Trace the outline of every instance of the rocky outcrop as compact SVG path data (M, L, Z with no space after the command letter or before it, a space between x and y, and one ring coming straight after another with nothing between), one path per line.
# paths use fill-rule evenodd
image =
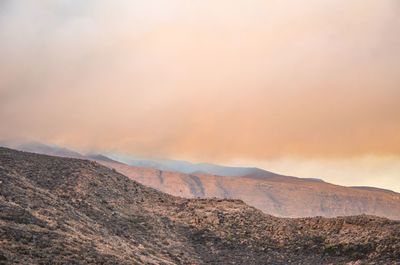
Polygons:
M362 216L331 218L320 217L295 219L279 218L267 215L239 200L225 199L184 199L165 194L142 185L110 169L92 161L56 157L20 152L0 147L0 264L219 264L400 264L400 222L371 216Z

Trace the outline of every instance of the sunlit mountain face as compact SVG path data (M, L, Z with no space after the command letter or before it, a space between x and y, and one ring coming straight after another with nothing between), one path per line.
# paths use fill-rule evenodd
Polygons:
M285 217L302 217L317 216L332 217L365 214L373 215L400 220L400 194L389 190L363 186L349 187L334 185L317 178L302 178L278 174L258 168L242 167L233 167L204 163L193 163L185 161L169 160L146 160L114 154L89 153L83 154L64 148L35 142L27 143L8 142L2 144L25 152L49 155L59 157L64 157L87 160L101 164L117 172L121 173L131 179L147 186L172 195L185 198L198 198L239 199L267 214Z
M26 2L2 0L0 7L0 140L36 141L68 148L83 153L115 154L120 158L138 158L142 161L152 161L153 167L192 173L206 170L220 175L237 173L209 165L190 165L165 159L249 168L263 168L282 175L322 179L331 183L349 186L371 186L400 191L400 77L398 73L400 58L400 5L398 0L306 1L285 0L281 1L240 0L236 1L126 0L112 1L36 1Z

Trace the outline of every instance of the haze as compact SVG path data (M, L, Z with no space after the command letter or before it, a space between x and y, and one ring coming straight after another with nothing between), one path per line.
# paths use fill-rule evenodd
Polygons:
M210 0L194 1L162 0L140 1L130 0L108 1L49 0L23 1L1 0L0 6L0 139L35 140L83 150L98 150L152 157L161 157L229 164L246 164L297 176L317 177L345 185L371 185L400 191L400 2L396 0L310 0L304 1Z

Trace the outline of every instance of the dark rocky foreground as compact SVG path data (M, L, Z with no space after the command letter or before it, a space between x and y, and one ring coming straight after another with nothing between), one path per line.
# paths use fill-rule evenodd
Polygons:
M33 154L0 148L0 264L400 264L400 222L371 216L360 216L337 218L313 218L287 219L270 216L237 200L185 199L174 197L144 186L95 162Z

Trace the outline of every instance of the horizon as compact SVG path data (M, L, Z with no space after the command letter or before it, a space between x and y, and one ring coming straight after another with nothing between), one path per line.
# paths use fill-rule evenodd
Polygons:
M15 139L45 143L81 151L114 152L120 154L132 154L149 159L158 158L260 168L285 175L309 178L319 178L331 183L347 186L371 186L400 192L400 77L398 73L400 58L400 5L398 0L308 1L300 3L294 0L275 1L243 0L233 1L132 0L109 1L103 0L82 2L75 0L21 2L6 0L0 3L0 118L4 124L0 128L0 141Z

